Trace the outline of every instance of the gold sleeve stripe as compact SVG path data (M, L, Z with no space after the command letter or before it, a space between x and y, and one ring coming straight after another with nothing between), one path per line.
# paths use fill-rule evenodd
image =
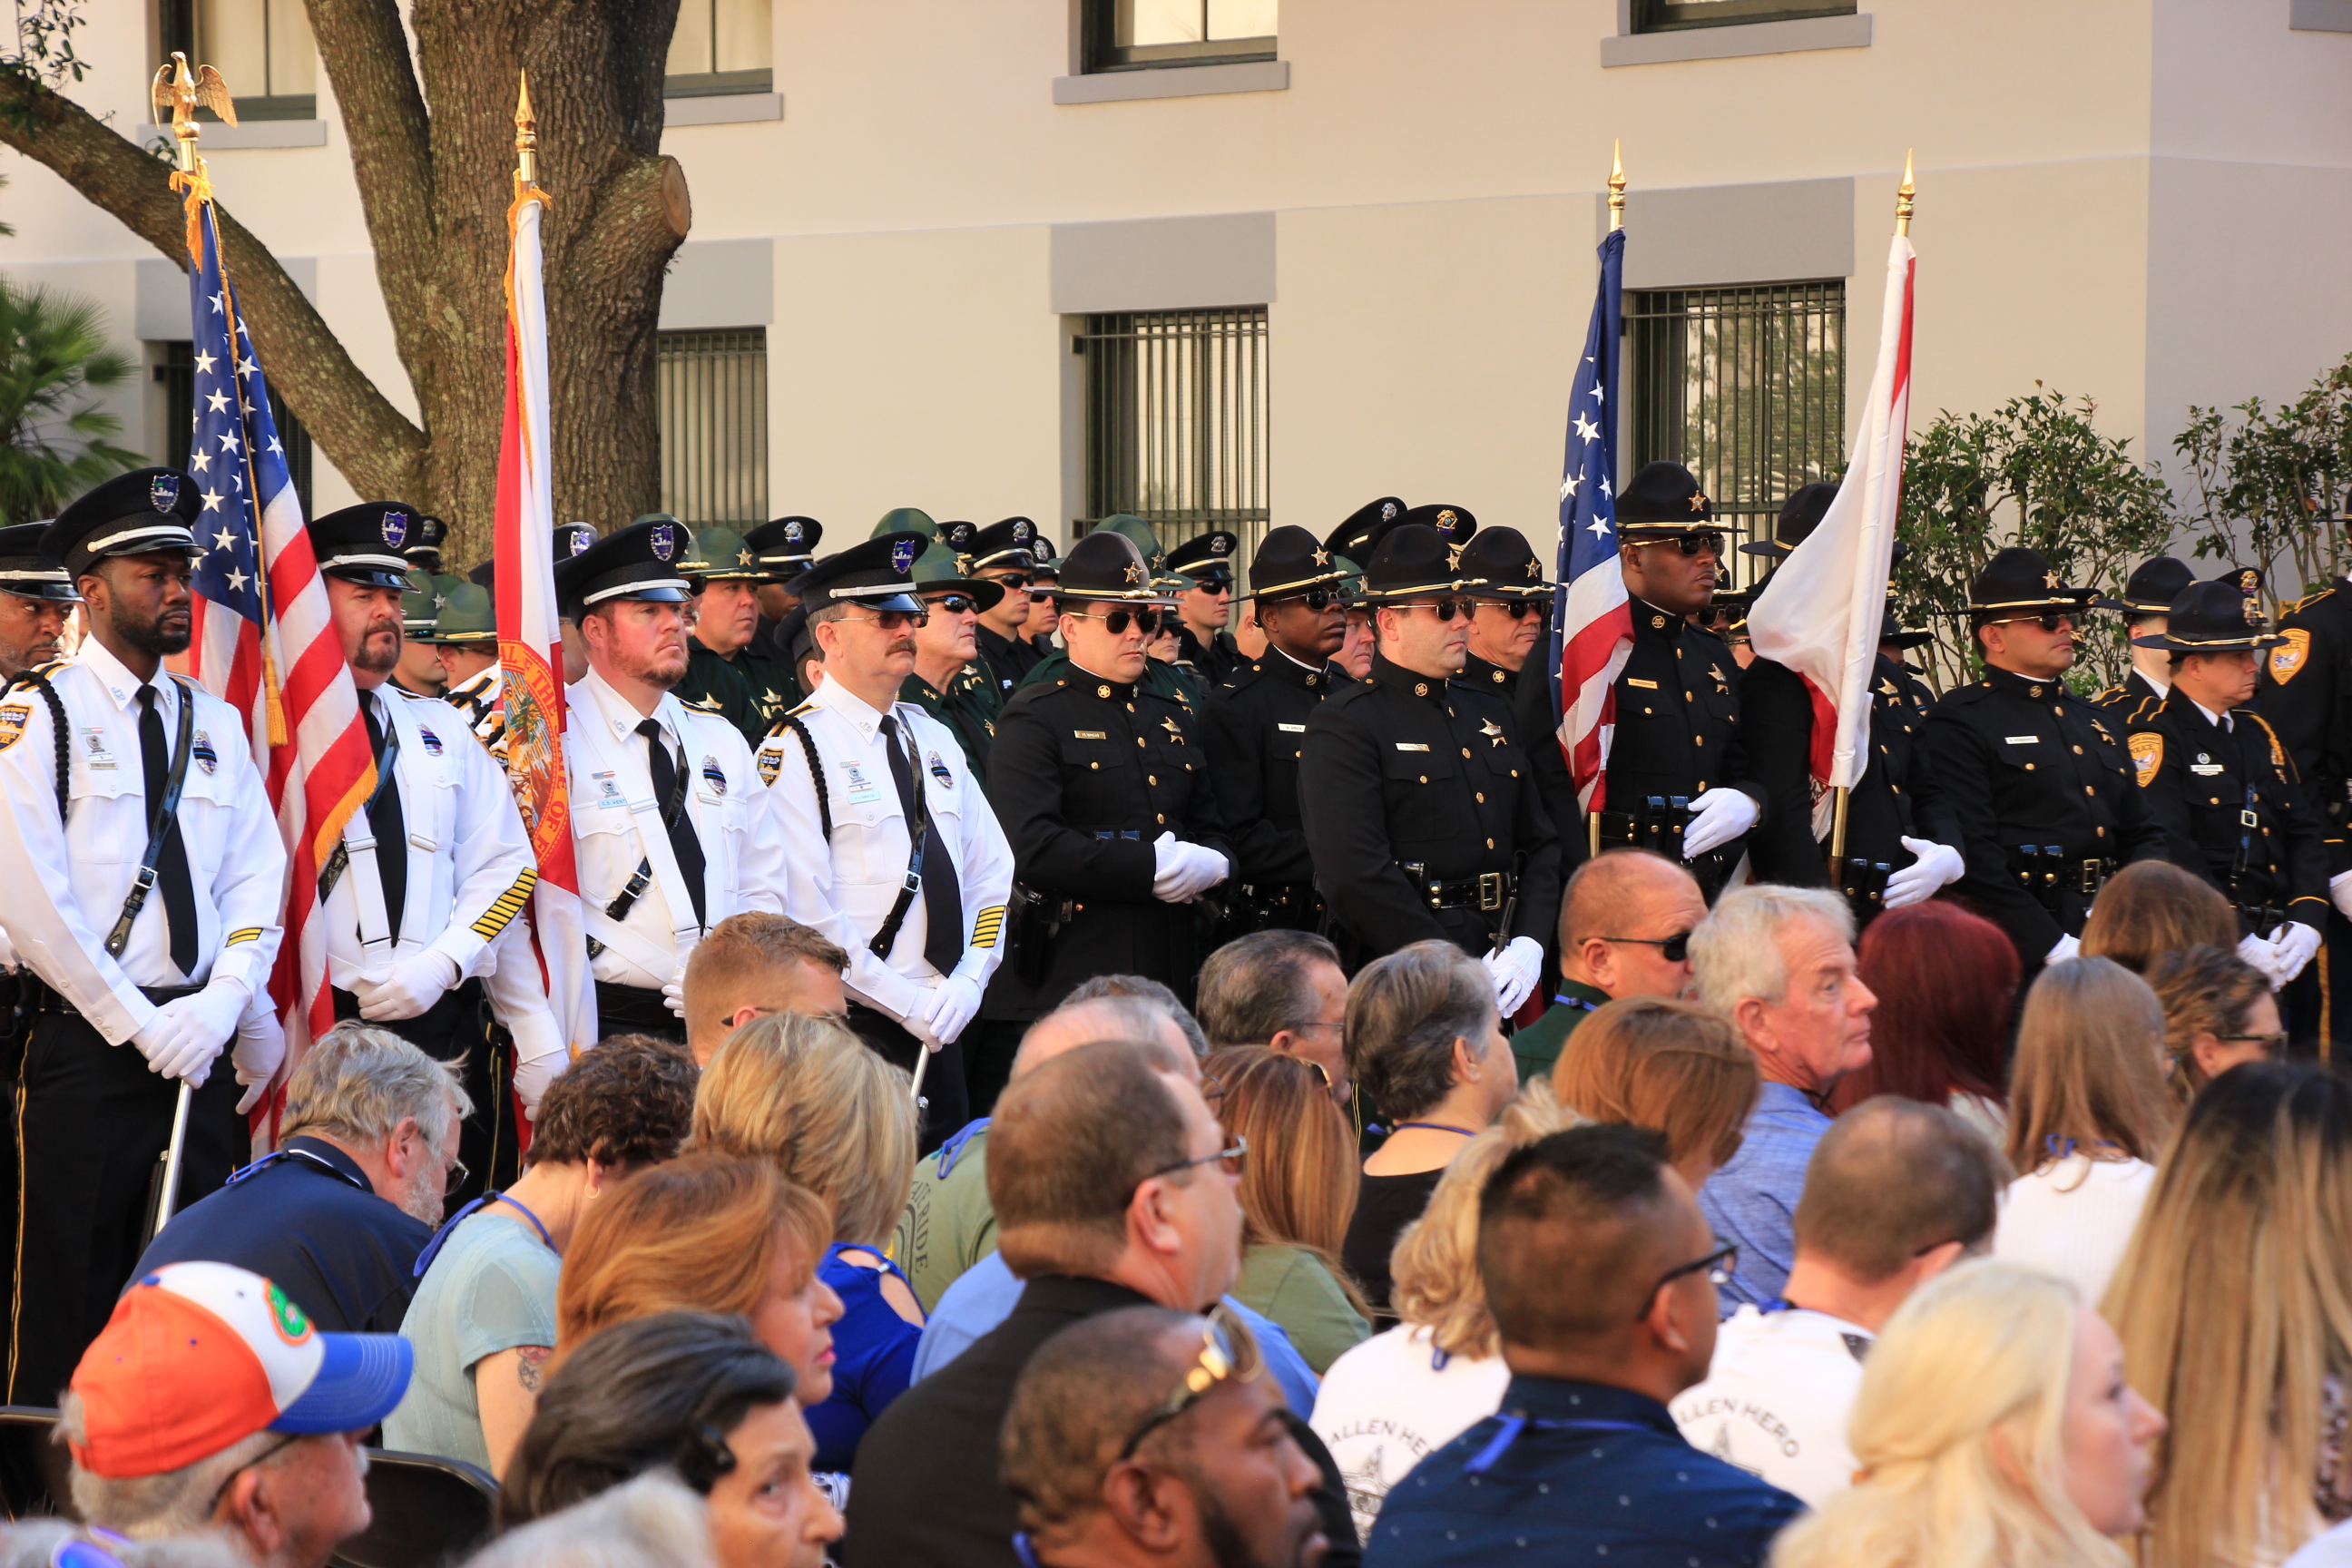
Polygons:
M525 868L512 886L499 897L472 925L473 931L486 942L495 940L528 901L538 881L538 874L534 868Z
M227 947L257 941L263 932L263 928L247 928L230 933L224 941L223 947Z
M977 948L992 948L998 941L1005 910L1005 906L996 906L982 910L976 919L971 945Z

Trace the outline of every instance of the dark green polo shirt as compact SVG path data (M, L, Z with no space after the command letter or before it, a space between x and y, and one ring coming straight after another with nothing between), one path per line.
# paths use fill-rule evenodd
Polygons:
M1557 983L1552 1004L1535 1022L1512 1036L1510 1041L1521 1082L1550 1072L1570 1036L1591 1012L1612 999L1604 993L1582 983L1563 979Z

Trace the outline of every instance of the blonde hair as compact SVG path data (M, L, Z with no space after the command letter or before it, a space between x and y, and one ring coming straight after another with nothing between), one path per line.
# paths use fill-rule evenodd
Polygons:
M752 910L730 915L719 921L690 951L681 987L688 1038L705 1041L719 1032L725 1019L743 1006L771 1007L792 984L792 966L803 963L835 974L846 971L846 952L819 931L775 912Z
M1894 1314L1871 1351L1848 1425L1861 1479L1789 1526L1774 1544L1770 1568L2123 1568L2130 1562L2123 1548L2099 1533L2070 1498L2063 1473L2063 1426L2080 1305L2071 1285L2012 1265L1990 1259L1962 1263L1922 1287Z
M2104 1301L2124 1346L2127 1373L2172 1422L2159 1444L2140 1560L2149 1568L2234 1567L2284 1559L2319 1525L2314 1504L2325 1377L2352 1365L2352 1263L2343 1241L2352 1231L2352 1085L2328 1073L2280 1064L2252 1064L2224 1074L2197 1097L2160 1163L2158 1176Z
M1402 1229L1394 1246L1391 1261L1391 1301L1403 1324L1431 1328L1433 1348L1451 1355L1484 1358L1499 1352L1499 1332L1489 1310L1476 1264L1480 1199L1488 1178L1510 1152L1560 1130L1584 1124L1586 1118L1559 1103L1538 1084L1523 1090L1492 1124L1465 1144L1444 1168L1422 1215Z
M834 1209L835 1240L871 1247L885 1243L909 1194L916 1160L917 1125L909 1076L866 1047L856 1036L832 1020L774 1014L748 1024L730 1037L703 1071L696 1096L689 1148L772 1160L786 1178L815 1194Z
M1594 1121L1625 1123L1654 1129L1666 1138L1670 1159L1678 1164L1698 1158L1718 1168L1738 1152L1747 1121L1760 1093L1760 1074L1754 1056L1724 1016L1688 1003L1655 996L1632 996L1610 1002L1594 1011L1570 1037L1548 1079L1552 1098Z
M2011 1079L2007 1155L2017 1173L2031 1173L2058 1163L2067 1144L2094 1160L2105 1158L2098 1145L2110 1143L2128 1158L2152 1162L2174 1119L2160 1065L2165 1028L2164 1009L2147 982L2121 964L2102 957L2079 957L2050 965L2032 984L2022 1009Z
M2080 935L2081 955L2107 958L2145 977L2160 958L2202 944L2232 950L2238 939L2238 920L2225 897L2198 875L2164 860L2141 860L2126 866L2101 887Z
M1322 1260L1359 1313L1369 1318L1370 1310L1340 1261L1339 1254L1354 1211L1361 1176L1355 1130L1332 1098L1320 1072L1308 1063L1262 1046L1243 1046L1216 1050L1202 1065L1204 1074L1223 1087L1216 1115L1227 1135L1246 1139L1249 1151L1238 1188L1245 1247L1273 1244L1301 1247Z

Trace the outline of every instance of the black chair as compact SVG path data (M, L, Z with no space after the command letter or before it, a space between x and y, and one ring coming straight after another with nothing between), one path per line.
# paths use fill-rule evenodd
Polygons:
M486 1471L467 1462L429 1455L369 1449L366 1485L373 1518L369 1530L341 1544L330 1561L331 1568L440 1568L460 1562L487 1541L491 1532L497 1483Z
M71 1457L63 1444L54 1440L58 1414L55 1408L11 1405L0 1406L0 1498L10 1521L51 1516L79 1521L71 1502L68 1482Z

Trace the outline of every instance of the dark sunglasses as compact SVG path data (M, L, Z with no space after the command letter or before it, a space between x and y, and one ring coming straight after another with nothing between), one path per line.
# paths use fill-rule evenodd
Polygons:
M1529 599L1516 599L1506 601L1486 601L1489 605L1498 609L1515 622L1522 620L1531 614L1541 615L1549 608L1549 600L1539 601Z
M1302 605L1310 611L1320 612L1329 608L1345 606L1348 599L1344 592L1334 588L1318 586L1293 594L1264 598L1261 603L1271 608L1289 605Z
M926 600L926 604L930 609L952 615L964 613L977 609L976 601L971 596L961 592L939 595Z
M1681 555L1687 557L1695 557L1702 553L1722 554L1725 547L1725 535L1719 531L1707 531L1699 532L1677 534L1671 542Z
M2072 629L2075 616L2071 612L2050 612L2035 616L2014 616L1985 624L1991 625L2007 625L2031 622L2045 632L2054 633L2062 629Z
M983 574L984 579L1003 584L1009 591L1027 588L1033 581L1029 574L1022 572L996 573L990 572Z
M1605 936L1598 939L1606 942L1655 946L1660 949L1661 956L1669 963L1682 963L1688 959L1688 945L1692 932L1686 931L1665 939L1644 939Z
M1429 610L1440 622L1451 622L1458 615L1466 619L1475 613L1475 600L1449 598L1433 602L1416 601L1398 607L1408 609Z
M1223 581L1203 581L1195 583L1194 586L1200 591L1217 596L1229 595L1233 590L1231 583Z
M1070 612L1085 618L1096 618L1103 621L1108 631L1115 636L1123 635L1132 624L1147 636L1157 635L1162 618L1161 612L1156 609L1120 609L1106 613L1079 611Z
M1738 1247L1716 1237L1717 1247L1707 1255L1669 1271L1660 1278L1643 1300L1643 1307L1633 1321L1639 1322L1648 1315L1651 1304L1658 1292L1679 1279L1702 1270L1707 1270L1711 1283L1718 1288L1727 1284L1737 1269Z

